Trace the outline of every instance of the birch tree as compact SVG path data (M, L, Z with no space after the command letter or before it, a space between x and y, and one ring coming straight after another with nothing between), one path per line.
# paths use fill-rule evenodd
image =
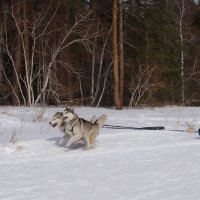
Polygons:
M55 7L51 16L49 15L52 7L51 3L49 7L44 9L30 22L27 17L27 6L25 1L23 1L23 17L20 21L18 18L19 11L14 12L19 4L13 4L9 13L5 13L4 23L5 25L4 33L6 37L4 44L6 52L12 64L13 70L15 74L16 80L13 84L9 79L9 77L6 78L10 85L18 101L18 105L22 104L20 100L22 98L23 105L27 105L31 106L36 105L41 102L43 94L48 91L50 81L56 82L52 77L56 74L54 66L58 63L63 63L64 67L69 67L64 61L60 61L59 55L67 48L77 43L85 45L87 40L95 37L96 33L89 31L90 27L88 24L92 23L90 19L91 12L84 13L75 17L74 23L70 25L67 31L63 33L58 28L52 29L50 26L58 10L59 4ZM17 53L13 56L13 47L8 40L8 28L7 19L8 15L13 19L17 32L19 45ZM53 44L52 41L52 37L54 37L56 32L59 37ZM40 86L35 89L39 79L41 79ZM20 91L16 93L15 87L16 83ZM24 74L20 73L21 69L21 65L23 65ZM38 66L38 59L40 64ZM45 25L43 25L45 20ZM48 19L47 16L50 16Z
M186 4L185 0L176 0L174 3L178 10L177 15L177 19L175 19L176 23L178 26L179 31L180 49L180 67L181 85L181 104L184 105L185 103L185 60L184 43L184 25L185 25L184 21L184 17L186 10Z
M20 80L19 82L19 77L21 77L22 66L21 57L21 51L22 47L21 38L20 34L16 26L15 25L16 39L16 49L14 57L14 60L16 69L16 73L14 75L14 82L18 83L16 85L15 83L13 87L16 93L16 95L14 95L12 99L13 99L13 104L16 105L20 105L20 98L21 94L20 90L22 90L21 87ZM15 7L16 9L15 13L12 14L15 14L16 23L18 24L18 28L21 29L22 23L21 25L22 18L21 20L22 10L23 10L22 7L23 6L22 2L18 2Z
M106 84L108 74L110 70L110 65L109 63L106 69L103 68L103 64L106 56L111 58L110 53L107 49L108 42L111 32L112 28L110 28L107 32L106 34L101 35L99 39L103 41L101 48L100 46L99 48L97 36L95 39L93 43L93 47L91 51L90 51L92 55L92 62L91 89L91 106L96 106L98 107L103 96L105 89L105 85L103 84ZM100 53L100 56L98 58L96 52L98 48L98 56ZM95 77L95 71L97 71L97 75ZM95 70L96 67L99 70ZM113 58L109 59L112 60L112 59ZM110 63L112 62L111 60ZM103 77L103 81L102 79Z

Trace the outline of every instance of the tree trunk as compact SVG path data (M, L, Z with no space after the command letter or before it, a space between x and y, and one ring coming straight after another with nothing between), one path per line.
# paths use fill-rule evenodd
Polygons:
M24 31L23 38L24 42L24 46L23 48L24 52L24 56L26 72L26 76L27 92L27 97L28 103L29 105L33 105L34 101L32 94L32 84L31 86L32 78L32 70L33 70L30 62L30 58L29 43L28 25L27 13L27 9L26 0L24 0L23 3L23 13Z
M118 44L117 31L117 0L113 0L113 54L114 76L114 97L116 108L117 110L122 109L122 105L120 97L120 88L119 73L118 56L118 47L117 42Z
M184 105L185 103L185 81L184 66L184 56L183 43L183 39L184 41L183 37L182 22L180 25L180 32L181 48L181 104Z
M3 78L3 62L2 51L3 37L3 22L0 22L0 88L2 88ZM0 18L3 19L3 13L0 13ZM0 9L3 9L3 5L0 5Z
M13 93L12 99L13 105L19 105L20 97L20 87L22 86L18 85L21 83L18 81L17 80L17 76L20 81L21 71L22 71L21 56L21 49L22 45L21 40L21 36L17 28L16 29L16 49L14 57L16 70L14 81L13 87L15 91L16 94L14 95ZM18 25L20 29L21 27L21 21L20 17L21 13L21 4L20 1L17 5L16 12L16 22Z
M73 81L72 75L72 71L70 70L68 70L68 73L66 75L66 80L67 78L66 84L66 88L68 88L68 91L66 91L68 95L67 94L67 99L68 101L72 101L73 99L73 84L72 79ZM64 26L66 34L70 29L69 24L68 26L69 21L67 13L67 2L65 2L65 10L66 8L65 15L65 21ZM69 50L67 49L64 50L65 58L66 60L69 56Z
M1 45L0 48L0 86L2 89L3 77L3 68L2 70L3 64L2 58Z
M184 46L183 29L183 20L185 9L185 1L183 0L181 1L180 10L180 18L179 31L181 46L181 104L184 105L185 103L185 81L184 64L184 52L183 48Z
M2 87L3 79L3 67L2 69L3 65L2 52L2 43L3 41L2 34L0 31L0 89ZM2 27L1 26L3 25L0 24L0 30Z
M119 0L119 41L120 47L119 45L120 49L119 53L120 69L120 96L121 110L123 107L123 101L124 85L124 64L123 47L123 9L122 0Z

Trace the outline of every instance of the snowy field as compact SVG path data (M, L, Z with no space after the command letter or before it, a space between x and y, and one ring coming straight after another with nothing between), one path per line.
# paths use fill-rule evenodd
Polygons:
M62 135L57 128L53 128L49 126L49 121L55 112L59 111L63 111L63 107L41 108L13 107L0 107L0 200L117 200L195 200L200 199L200 137L197 133L189 134L185 132L177 131L172 131L173 129L184 130L187 128L187 124L195 125L196 129L200 128L200 108L169 107L159 108L131 109L125 109L121 111L117 111L113 109L80 107L75 109L76 113L81 117L89 119L94 115L107 114L108 118L106 124L140 127L149 126L165 126L166 130L161 131L109 129L105 128L101 129L97 142L96 148L91 150L73 149L69 150L58 145L57 142ZM11 137L15 144L10 144Z

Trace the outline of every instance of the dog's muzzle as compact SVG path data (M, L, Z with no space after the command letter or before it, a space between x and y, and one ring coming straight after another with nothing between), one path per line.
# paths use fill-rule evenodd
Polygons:
M49 123L53 128L56 127L57 123L52 124L50 121Z

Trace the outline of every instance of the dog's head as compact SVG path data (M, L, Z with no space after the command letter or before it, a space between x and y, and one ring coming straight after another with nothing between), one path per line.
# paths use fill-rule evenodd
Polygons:
M64 121L63 117L63 113L62 112L58 112L54 114L53 119L48 123L54 128L56 126L60 126Z
M63 115L64 121L68 123L69 122L74 119L75 115L73 108L65 107L67 108L63 111Z

